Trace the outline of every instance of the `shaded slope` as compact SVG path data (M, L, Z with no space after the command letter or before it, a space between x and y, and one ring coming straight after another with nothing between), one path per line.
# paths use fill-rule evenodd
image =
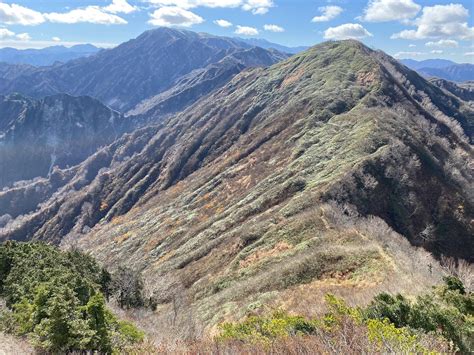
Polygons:
M263 50L262 48L255 47L248 49L241 49L231 50L224 58L201 69L197 69L179 79L173 87L166 91L160 94L144 100L132 110L127 113L129 115L139 115L140 117L134 118L138 125L142 125L148 121L157 121L158 119L181 111L202 97L225 84L234 76L246 68L264 66L269 66L277 62L287 58L287 56L281 53Z
M18 94L0 97L0 187L22 180L26 180L41 176L45 177L52 172L53 167L57 166L61 168L76 165L95 152L101 146L107 145L116 139L125 131L127 124L121 115L89 97L73 97L66 95L57 95L38 100L31 99Z

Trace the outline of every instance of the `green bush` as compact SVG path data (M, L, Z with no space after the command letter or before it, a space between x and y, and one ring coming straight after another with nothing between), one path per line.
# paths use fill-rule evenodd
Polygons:
M241 323L225 323L220 326L221 329L220 340L238 340L252 342L265 342L282 337L306 334L310 334L314 332L315 328L311 321L306 320L300 316L292 316L281 310L277 310L268 317L255 316L251 316Z
M48 352L59 353L77 350L99 351L105 353L118 351L133 343L142 341L144 335L130 323L121 322L107 309L105 295L110 296L111 275L98 266L94 259L77 251L63 252L52 246L39 243L27 243L7 242L0 246L0 294L6 301L7 308L0 317L2 330L19 335L27 335L37 347Z
M410 301L400 295L393 296L385 293L377 295L365 311L365 316L369 319L387 319L397 327L408 327L421 330L427 333L438 333L455 344L461 352L469 352L474 350L474 295L466 292L461 281L454 277L445 277L445 285L436 288L429 294L418 296L415 300Z

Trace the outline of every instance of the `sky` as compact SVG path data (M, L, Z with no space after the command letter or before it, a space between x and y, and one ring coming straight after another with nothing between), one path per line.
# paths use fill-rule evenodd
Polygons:
M474 63L474 0L245 0L24 0L6 1L0 0L0 47L31 48L40 48L53 45L72 45L82 43L90 43L103 47L112 47L137 36L147 30L162 26L181 28L225 36L262 38L277 43L289 46L312 45L328 40L355 38L374 48L380 49L398 58L410 58L418 60L433 58L449 59L458 62Z

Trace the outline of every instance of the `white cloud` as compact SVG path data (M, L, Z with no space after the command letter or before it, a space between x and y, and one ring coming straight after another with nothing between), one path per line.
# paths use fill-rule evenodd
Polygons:
M338 6L325 6L323 7L319 7L318 10L323 14L320 16L315 16L312 20L312 22L324 22L329 21L335 18L344 11L343 10L342 8Z
M22 34L17 34L16 37L18 40L25 41L29 41L31 40L31 36L27 33L20 33Z
M466 56L474 56L474 52L467 52L463 54Z
M406 52L399 52L394 55L395 58L401 58L412 57L416 57L421 56L426 54L422 52L414 52L408 51Z
M264 14L268 12L270 8L274 6L273 0L144 0L150 3L159 6L173 6L188 10L194 8L198 7L221 8L233 8L240 7L246 11L250 11L254 14Z
M120 17L115 15L104 12L100 7L96 6L87 6L86 8L74 9L68 12L64 13L49 13L44 15L50 22L57 23L73 24L82 23L88 23L99 24L112 25L127 24L127 21Z
M414 44L409 44L408 47L410 48L414 48L417 46Z
M417 26L417 30L405 30L391 36L392 38L411 39L442 38L455 38L465 40L474 39L474 27L468 27L469 11L460 4L450 4L446 5L442 5L428 6L423 8L422 15L413 22Z
M246 11L250 11L255 15L261 15L266 14L269 10L270 8L274 6L274 4L272 0L246 0L246 2L242 5L242 9Z
M443 52L443 50L432 50L431 53L434 54L442 54Z
M0 39L3 39L10 38L15 36L15 33L9 30L4 28L0 28Z
M156 10L150 15L150 19L147 23L157 26L178 26L189 27L204 22L203 18L197 15L192 12L179 7L173 6L166 6Z
M27 41L31 40L30 34L26 33L16 34L16 33L5 28L0 28L0 40L4 41L5 40L12 40Z
M265 24L264 26L264 30L274 32L284 32L285 30L284 28L277 25L271 24Z
M41 13L19 5L15 4L10 5L2 2L0 2L0 22L5 24L12 25L26 25L24 26L33 25L37 25L45 22L45 18Z
M62 40L58 37L52 37L52 41L56 42L60 42Z
M444 39L434 42L432 41L425 43L426 46L431 47L445 47L456 48L460 45L459 44L457 41L453 40L442 40Z
M139 9L135 6L130 5L127 1L128 0L112 0L111 4L103 8L104 11L112 13L120 13L129 14Z
M218 19L220 20L215 20L214 23L219 26L225 28L230 27L234 25L232 23L228 21L223 19Z
M148 0L148 2L159 6L174 6L179 7L185 9L189 9L199 7L222 8L233 8L238 7L242 5L242 0Z
M239 35L250 36L255 36L259 34L259 31L255 28L246 26L242 26L238 25L236 31L235 29L235 33Z
M324 38L327 39L337 40L348 39L359 39L367 37L373 35L359 24L348 23L335 27L331 27L324 31Z
M364 21L371 22L382 22L402 20L407 20L415 17L422 7L411 0L370 0L364 11L364 15L360 18Z

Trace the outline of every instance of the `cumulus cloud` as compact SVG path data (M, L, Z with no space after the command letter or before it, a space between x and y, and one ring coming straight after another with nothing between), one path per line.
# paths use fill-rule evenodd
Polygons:
M259 34L259 31L255 28L246 26L242 26L238 25L235 31L235 33L239 35L250 36L255 36Z
M421 56L426 54L422 52L407 51L405 52L401 51L403 52L399 52L394 55L395 58L415 57Z
M329 21L335 18L343 12L343 10L341 7L332 5L330 6L319 7L318 9L321 13L321 15L319 16L315 16L312 20L312 22L324 22Z
M261 15L266 14L269 10L270 8L274 6L274 4L272 0L246 0L246 2L242 5L242 9L246 11L250 11L255 15Z
M242 5L242 0L148 0L149 3L160 6L174 6L179 7L185 9L189 9L197 7L223 8L238 7Z
M218 19L220 20L215 20L214 23L219 26L225 28L233 26L233 24L232 23L228 21L223 19Z
M127 1L128 0L113 0L111 4L103 8L104 11L112 13L120 13L129 14L139 9L135 6L130 5Z
M370 0L364 11L364 15L360 19L368 22L382 22L402 20L407 20L416 16L422 7L411 0Z
M271 24L265 24L264 26L264 30L272 32L278 32L276 33L283 32L286 30L284 28L277 25Z
M415 44L409 44L408 47L413 48L417 47L416 46Z
M465 40L474 39L474 27L468 27L469 11L460 4L449 4L447 5L442 5L428 6L423 8L422 15L413 22L417 26L416 30L404 30L391 36L392 38L411 39L444 38L450 37Z
M425 43L426 46L431 47L445 47L456 48L460 45L459 44L457 41L453 40L442 40L444 39L434 42L432 41Z
M11 38L15 36L15 33L9 30L4 28L0 28L0 39L2 39Z
M24 33L16 34L16 33L5 28L0 28L0 40L11 40L28 41L32 39L28 33Z
M466 56L474 56L474 52L467 52L463 54Z
M95 6L90 6L74 9L70 11L62 13L55 12L49 13L43 13L15 4L7 4L0 2L0 23L15 25L33 26L41 24L47 21L55 23L62 23L69 24L84 23L105 24L109 25L114 24L126 24L127 21L113 13L129 13L136 10L136 7L132 6L125 0L113 0L111 4L105 7Z
M270 8L274 6L273 0L148 0L148 2L158 6L175 6L187 10L198 7L221 8L233 8L240 7L246 11L250 11L254 14L264 14L268 12Z
M45 18L41 13L19 5L15 4L7 4L0 1L0 22L5 24L12 25L25 25L23 26L37 25L45 22Z
M52 37L52 41L55 42L59 42L62 40L58 37Z
M49 21L55 23L75 24L80 23L86 23L101 24L112 25L127 24L127 21L120 17L119 16L104 12L101 7L95 6L87 6L87 7L78 9L74 9L68 12L62 13L52 13L44 14L44 17Z
M335 27L331 27L324 31L324 38L333 40L352 39L359 39L371 36L373 35L368 31L361 25L352 23L348 23Z
M29 41L31 40L31 36L27 33L20 33L22 34L18 34L15 36L18 40L25 41Z
M176 6L165 6L167 7L162 7L156 10L150 14L150 19L147 23L157 26L175 26L190 27L197 24L204 22L204 19L198 15L192 12Z
M432 50L431 53L434 54L442 54L443 52L443 50Z

